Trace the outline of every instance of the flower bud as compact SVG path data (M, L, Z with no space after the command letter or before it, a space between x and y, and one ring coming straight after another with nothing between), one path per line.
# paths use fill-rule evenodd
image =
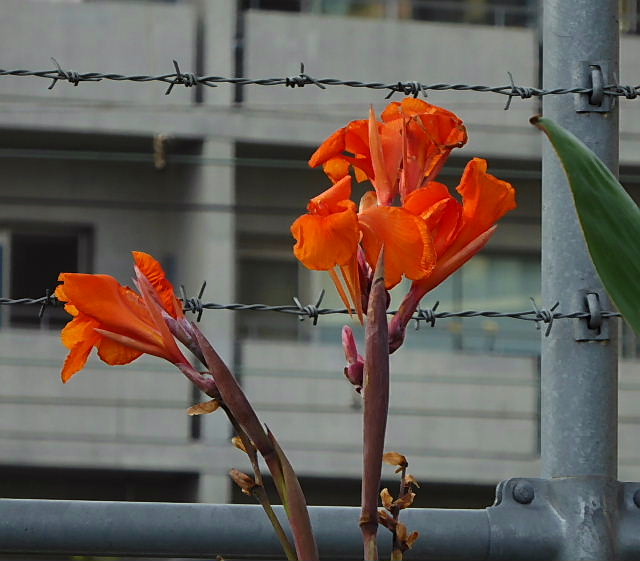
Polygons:
M415 486L413 487L420 488L420 486L418 482L412 474L407 474L404 478L404 485L408 487Z
M412 548L415 543L418 539L420 535L419 532L415 531L409 535L405 541L406 546L408 549Z
M397 522L386 510L380 509L378 510L379 520L379 524L385 527L391 531L394 531L397 524Z
M408 536L408 531L406 526L402 523L398 522L396 528L396 535L397 537L400 542L404 542L407 540Z
M247 453L247 451L241 438L239 437L235 436L231 439L231 444L232 442L233 446L245 453Z
M250 495L253 488L257 486L255 480L250 476L236 469L231 469L229 474L232 479L241 489L244 494Z
M347 365L344 370L344 374L351 384L355 386L359 394L361 390L363 382L364 360L357 350L357 346L352 329L348 326L344 326L342 332L342 341Z
M388 452L383 455L383 461L388 464L399 467L400 468L404 468L408 467L408 462L405 456L397 452Z
M194 405L187 410L188 415L193 416L198 415L209 414L214 412L220 407L220 403L217 399L212 399L212 400Z
M391 509L394 503L393 497L390 493L387 488L384 488L380 493L381 500L383 505L387 510Z
M416 495L412 492L409 492L404 495L393 502L393 506L394 506L401 510L407 508L409 508L412 504Z

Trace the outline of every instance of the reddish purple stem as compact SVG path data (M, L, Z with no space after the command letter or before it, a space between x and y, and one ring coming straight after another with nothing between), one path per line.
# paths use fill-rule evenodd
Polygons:
M363 426L363 458L362 509L360 523L364 541L364 561L377 561L378 500L388 411L389 393L389 360L388 329L386 311L388 301L384 278L384 249L379 258L371 289L365 332L366 343L363 394L364 399Z

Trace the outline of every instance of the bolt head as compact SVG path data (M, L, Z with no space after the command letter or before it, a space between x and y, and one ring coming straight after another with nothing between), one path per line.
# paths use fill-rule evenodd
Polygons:
M529 504L533 501L535 494L533 486L529 481L520 481L513 487L512 495L515 501L521 504ZM639 497L640 500L640 494Z

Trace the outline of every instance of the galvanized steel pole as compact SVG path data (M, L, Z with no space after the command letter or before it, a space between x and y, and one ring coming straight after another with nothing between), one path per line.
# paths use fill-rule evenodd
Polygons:
M590 488L588 506L579 495L573 498L576 504L564 504L562 508L570 519L566 523L576 532L559 559L614 559L616 547L615 524L616 513L604 491L607 482L617 478L617 357L615 325L610 319L599 329L589 329L584 319L554 324L549 336L542 340L541 382L541 429L542 476L549 478L578 478L582 483L575 488ZM543 99L543 114L571 131L587 145L617 174L618 165L618 118L616 104L596 90L612 82L618 74L619 44L618 33L618 2L614 0L545 0L543 19L543 87L552 88L567 84L595 88L594 95L548 96ZM602 309L612 309L588 254L564 171L550 145L545 138L543 152L542 206L542 294L545 305L561 302L561 312L577 305L584 305L586 292L595 294Z
M615 341L577 341L573 322L557 322L542 343L542 455L543 477L598 475L615 478L617 474L617 362ZM547 0L544 5L543 28L543 77L545 89L569 83L573 86L583 85L578 77L585 72L584 64L608 64L606 72L612 75L618 72L618 28L616 0ZM570 309L581 290L602 290L600 281L591 262L577 218L565 174L549 143L545 139L543 152L542 263L542 281L543 299L546 305L559 301L564 308ZM549 96L544 98L543 113L574 133L597 154L616 173L618 165L618 120L616 107L608 112L576 112L576 101L570 96ZM610 309L609 303L600 301L602 306Z

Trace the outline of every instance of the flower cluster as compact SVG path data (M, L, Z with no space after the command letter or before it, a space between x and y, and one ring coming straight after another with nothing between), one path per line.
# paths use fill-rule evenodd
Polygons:
M422 297L454 272L485 245L494 231L496 222L516 206L514 189L510 184L488 174L486 160L474 158L467 165L457 188L462 204L445 185L435 180L452 150L467 143L467 133L462 120L452 112L409 96L401 102L393 102L383 111L379 121L371 108L368 119L353 121L330 136L312 156L309 162L312 167L322 166L334 185L310 201L307 213L293 223L291 230L297 242L293 248L296 256L307 268L329 272L345 305L356 312L361 320L366 309L371 278L382 248L385 253L385 284L387 289L393 288L405 277L414 281L404 308L413 306L409 311L400 315L390 328L390 347L393 351L401 344L407 323ZM374 190L366 192L358 205L352 200L352 168L357 181L369 181Z
M239 439L240 447L250 458L255 478L233 469L230 475L243 491L256 497L269 517L289 559L319 559L303 493L291 464L273 435L260 421L235 377L196 325L185 317L183 307L159 262L144 252L133 252L135 264L135 282L138 292L120 284L114 277L108 275L60 273L56 294L73 318L62 331L62 340L69 352L62 370L62 379L65 383L84 368L93 349L97 348L99 357L109 365L122 365L130 363L145 353L165 359L175 365L187 379L212 399L194 406L187 411L191 415L209 414L221 408L228 417ZM258 462L258 453L262 456L270 472L290 523L294 541L293 546L282 528L261 485L262 478ZM178 343L190 351L198 362L186 358ZM206 370L199 371L198 364Z

